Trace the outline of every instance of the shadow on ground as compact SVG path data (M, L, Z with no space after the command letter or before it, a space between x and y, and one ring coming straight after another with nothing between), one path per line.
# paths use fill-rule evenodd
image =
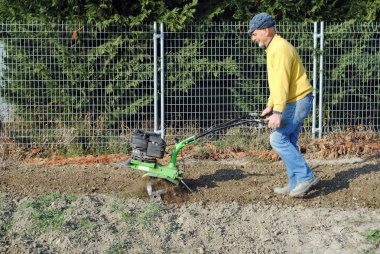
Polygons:
M247 177L252 176L263 176L274 175L272 174L271 174L248 173L238 169L219 169L212 174L200 176L198 179L190 179L186 180L186 184L193 190L195 190L198 188L205 187L210 188L214 188L218 186L217 183L219 182L223 182L233 180L241 180Z
M315 191L314 191L305 197L311 199L323 195L328 195L336 192L343 189L348 189L350 186L350 182L355 179L359 178L360 176L369 174L373 172L380 172L380 162L374 164L369 164L358 168L354 167L348 169L348 170L337 172L332 179L326 180L321 180L315 187Z

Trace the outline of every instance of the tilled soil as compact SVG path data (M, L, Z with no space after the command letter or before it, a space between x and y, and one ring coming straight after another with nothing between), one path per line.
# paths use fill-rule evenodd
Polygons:
M46 195L56 192L64 194L105 194L116 193L125 197L136 197L148 200L146 185L148 181L152 180L153 190L166 189L167 193L162 196L166 204L182 204L186 202L201 202L205 203L220 202L236 202L240 204L271 204L292 206L301 205L308 207L321 207L358 208L362 207L375 208L380 208L380 164L378 156L367 161L359 158L331 160L309 160L310 165L316 175L321 179L319 184L302 199L296 199L273 194L273 187L286 184L286 173L284 165L281 161L271 163L259 161L254 158L243 158L217 161L188 159L183 162L179 161L177 166L185 171L185 183L191 188L192 193L182 186L178 186L159 180L142 178L143 172L133 170L125 166L122 161L102 164L67 164L63 165L31 164L11 162L4 162L0 174L0 192L7 193L13 197L18 198Z
M380 229L380 161L378 157L366 160L355 158L332 160L309 160L310 165L317 176L321 178L320 183L301 200L273 194L273 187L286 184L286 172L282 162L263 162L250 157L216 161L190 159L179 161L178 166L185 171L185 181L192 191L162 181L142 178L143 172L132 170L123 165L122 161L107 163L53 165L3 161L0 170L1 213L0 218L0 250L9 253L291 253L380 253L379 243L366 241L362 234L372 229ZM150 203L145 189L147 181L152 181L154 190L165 188L167 192L163 196L164 202L160 204Z

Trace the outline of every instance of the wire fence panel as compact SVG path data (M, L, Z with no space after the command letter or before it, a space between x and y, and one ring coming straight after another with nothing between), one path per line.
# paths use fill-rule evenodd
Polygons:
M167 134L178 132L197 132L249 112L261 112L265 107L269 93L267 81L265 51L254 43L246 32L248 28L246 23L220 23L218 24L195 24L187 26L181 31L165 31L165 62L167 67L165 71L166 76L165 85L166 90L165 105L165 119L167 126ZM277 27L278 33L291 42L298 50L310 77L312 77L313 63L313 42L314 24L288 24L280 23ZM305 126L311 129L311 120L308 120Z
M350 127L362 130L373 130L378 131L380 126L380 74L379 70L380 64L380 24L373 23L367 24L341 24L331 23L325 25L324 39L325 39L323 55L324 55L324 70L323 74L324 84L324 99L323 108L324 132L334 132L344 130Z
M265 52L251 41L247 33L248 23L226 23L194 24L186 26L180 31L164 31L164 50L153 51L155 43L160 43L152 25L131 28L124 26L109 26L105 28L89 25L67 24L42 24L0 23L0 140L2 144L13 142L33 146L41 145L66 147L77 146L81 148L102 147L113 148L117 151L128 146L131 132L137 129L153 130L158 117L163 117L167 137L194 134L249 112L260 112L265 106L269 93L267 81ZM311 82L314 72L315 57L323 53L323 112L316 112L323 115L323 133L344 130L349 127L362 126L366 129L379 129L380 77L379 71L380 53L379 24L325 24L323 51L314 48L314 24L280 23L276 27L279 34L293 44L298 50ZM165 97L161 115L154 115L154 85L155 77L163 77ZM304 133L309 134L312 128L312 115L305 122ZM153 59L163 52L165 57L157 61L164 61L164 69Z
M152 25L131 30L127 27L113 26L102 28L89 25L65 24L24 24L2 23L0 27L1 65L1 87L2 108L7 108L2 113L2 141L15 140L22 144L41 145L68 145L76 144L83 147L104 146L119 146L128 140L123 137L129 136L129 130L139 128L149 129L153 124L153 47Z

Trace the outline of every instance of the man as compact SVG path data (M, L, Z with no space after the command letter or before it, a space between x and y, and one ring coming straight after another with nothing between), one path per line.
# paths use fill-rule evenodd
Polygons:
M272 130L270 137L270 143L273 148L279 155L284 162L286 166L288 177L288 184L283 187L275 187L274 192L278 194L290 195L292 197L303 197L311 188L317 184L319 180L313 173L302 156L297 146L297 143L303 120L307 117L312 107L312 87L308 81L305 69L295 48L287 41L280 36L276 34L275 25L275 21L268 13L260 13L253 17L250 23L249 33L252 41L257 42L260 47L264 48L267 55L267 69L270 94L268 99L267 106L262 112L261 116L266 118L268 125Z

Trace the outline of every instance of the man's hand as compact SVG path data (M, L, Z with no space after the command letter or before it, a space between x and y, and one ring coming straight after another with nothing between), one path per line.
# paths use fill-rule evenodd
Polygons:
M282 115L280 114L273 114L271 115L264 120L268 122L268 127L271 128L279 128L280 126Z
M273 108L268 106L268 107L265 108L262 112L260 116L263 117L269 116L272 112L273 110Z

